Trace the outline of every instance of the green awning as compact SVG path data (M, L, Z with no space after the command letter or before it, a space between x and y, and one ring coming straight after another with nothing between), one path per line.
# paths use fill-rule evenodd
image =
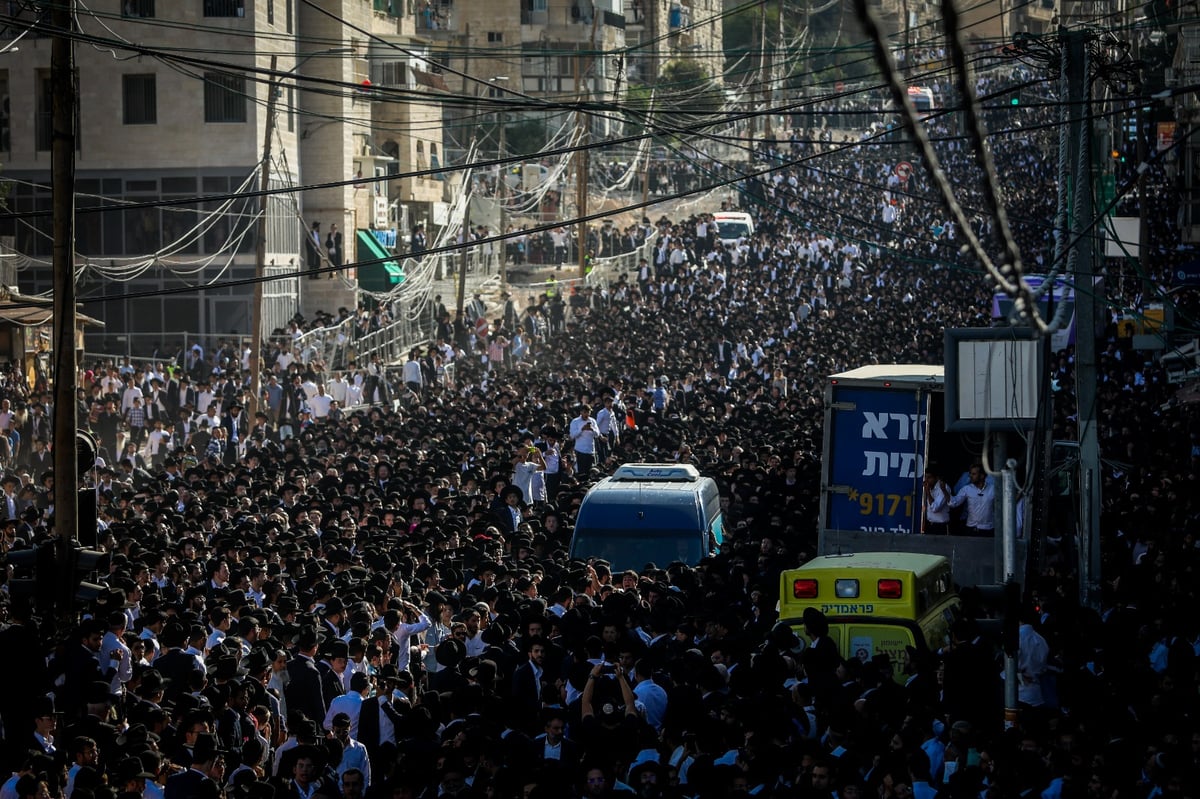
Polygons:
M405 275L398 262L394 258L375 238L367 229L358 229L356 237L357 241L356 252L357 259L360 264L357 268L357 276L360 287L366 290L381 292L393 289L404 281Z

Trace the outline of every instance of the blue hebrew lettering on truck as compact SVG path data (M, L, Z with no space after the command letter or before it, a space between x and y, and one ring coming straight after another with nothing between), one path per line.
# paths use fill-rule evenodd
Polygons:
M829 435L833 435L832 463L829 467L829 483L839 490L828 496L827 529L904 533L919 533L921 485L924 468L924 445L925 416L916 392L910 389L859 389L838 387L835 401L853 405L853 410L834 410Z

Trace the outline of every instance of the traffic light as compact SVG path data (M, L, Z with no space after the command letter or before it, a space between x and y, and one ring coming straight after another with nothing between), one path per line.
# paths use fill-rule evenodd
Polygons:
M1019 95L1013 95L1010 99L1010 105L1014 107L1019 106L1021 101Z
M25 597L30 598L38 611L44 614L52 613L55 602L55 576L57 572L57 562L54 541L44 541L33 547L17 550L10 550L5 556L5 564L12 569L8 584L9 595L15 597Z
M76 542L72 542L72 546L67 550L66 563L62 564L61 575L62 579L59 612L73 609L77 601L91 601L106 589L102 586L84 579L93 574L107 556L106 552L82 547Z
M963 605L963 612L969 618L974 619L980 633L999 644L1006 654L1015 657L1017 653L1021 603L1021 587L1014 579L1002 584L977 586L963 589L960 595Z

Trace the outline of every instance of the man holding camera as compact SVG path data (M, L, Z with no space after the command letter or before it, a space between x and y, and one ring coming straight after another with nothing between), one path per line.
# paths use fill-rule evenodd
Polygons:
M569 436L574 444L576 471L582 480L590 472L595 463L596 440L600 433L596 420L590 417L590 406L585 403L581 407L579 416L572 420L569 430Z

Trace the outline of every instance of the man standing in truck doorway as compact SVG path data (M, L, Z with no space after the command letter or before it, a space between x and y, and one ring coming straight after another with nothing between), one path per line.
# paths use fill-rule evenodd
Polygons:
M994 536L994 512L995 498L994 483L989 481L981 464L977 463L969 469L969 481L948 503L952 509L966 504L967 509L965 535L989 537Z
M949 534L951 491L940 475L940 469L935 463L926 465L924 476L923 506L924 510L923 525L923 533L933 535L945 535Z

